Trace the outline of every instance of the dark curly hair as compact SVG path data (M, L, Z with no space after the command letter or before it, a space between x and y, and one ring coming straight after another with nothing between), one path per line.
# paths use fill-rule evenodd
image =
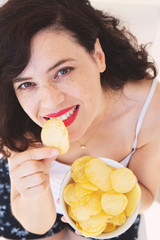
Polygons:
M98 37L106 57L107 69L101 75L101 83L103 88L121 89L128 80L137 81L144 78L153 79L156 75L156 68L153 62L148 60L148 54L144 46L138 46L137 42L134 36L125 29L125 27L120 27L120 21L109 14L93 8L88 0L10 0L0 8L0 97L0 111L1 115L0 122L0 153L6 154L5 148L16 151L25 151L31 143L40 140L40 134L41 128L34 123L23 110L18 101L15 95L13 87L13 79L21 73L27 65L30 58L30 45L32 37L39 31L48 28L52 28L57 31L69 31L79 44L81 44L91 54L94 49L94 43ZM26 137L27 132L31 134L33 139Z

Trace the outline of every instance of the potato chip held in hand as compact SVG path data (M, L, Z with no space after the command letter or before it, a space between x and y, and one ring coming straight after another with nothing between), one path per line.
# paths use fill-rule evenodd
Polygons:
M44 145L48 147L53 147L58 149L61 155L67 152L69 148L69 142L68 131L64 124L61 120L56 118L52 118L52 119L46 121L43 126L41 133L41 139Z

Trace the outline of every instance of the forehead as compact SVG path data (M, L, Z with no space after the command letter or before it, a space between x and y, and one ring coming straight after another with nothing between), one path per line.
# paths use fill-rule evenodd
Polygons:
M31 41L31 55L36 52L39 52L43 50L44 49L50 48L55 49L55 52L60 47L62 51L65 51L65 46L68 46L68 49L71 45L74 49L74 47L79 47L81 46L76 40L69 32L65 31L56 31L48 29L44 30L43 30L34 35Z
M84 59L84 57L88 56L89 58L89 54L87 53L85 48L81 46L71 34L66 31L55 31L46 29L35 34L31 41L31 45L30 49L31 53L30 59L26 67L20 75L27 73L31 74L33 70L41 71L45 70L51 66L49 65L55 64L55 63L64 59L72 58L76 61L80 61L80 59Z

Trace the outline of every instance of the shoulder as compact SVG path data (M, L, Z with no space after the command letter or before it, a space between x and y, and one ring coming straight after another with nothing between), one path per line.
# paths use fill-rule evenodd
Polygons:
M160 126L160 82L157 82L157 84L154 94L152 98L146 114L146 120L148 120L148 124L152 127L155 127L155 123L157 127Z
M142 126L139 135L139 139L138 143L139 147L140 147L152 141L158 141L160 144L160 82L158 82L154 93L143 120Z
M140 182L144 186L151 192L155 199L159 183L160 177L160 121L160 83L158 83L155 91L148 108L143 120L141 128L138 136L137 143L137 148L131 159L129 166L135 173L137 177Z

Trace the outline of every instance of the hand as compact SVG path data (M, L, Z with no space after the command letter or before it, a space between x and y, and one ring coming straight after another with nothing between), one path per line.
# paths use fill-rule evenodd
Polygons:
M67 223L68 223L65 217L63 216L62 215L61 220L62 222ZM80 236L82 236L81 232L80 232L76 230L75 233ZM57 204L60 204L60 198L57 199Z
M59 153L60 152L56 149L50 148L33 148L35 149L30 149L20 153L13 153L9 159L9 166L10 172L11 184L13 183L18 192L24 197L27 198L35 197L43 193L49 186L49 170L51 165L51 161L56 159Z

